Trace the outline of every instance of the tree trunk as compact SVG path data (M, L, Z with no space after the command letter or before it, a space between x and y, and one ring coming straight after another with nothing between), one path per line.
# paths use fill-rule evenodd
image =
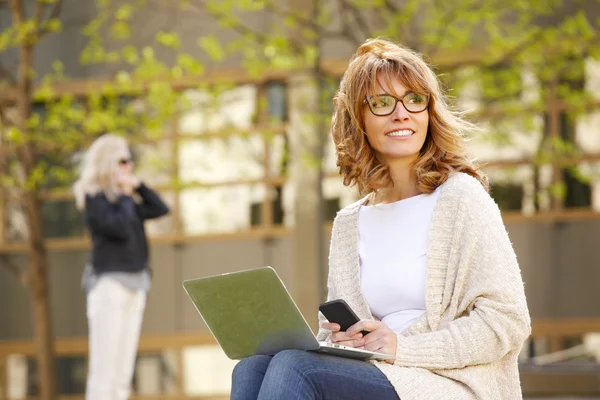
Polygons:
M43 240L43 232L41 228L41 210L40 203L35 193L27 193L26 198L26 205L29 229L29 255L30 291L33 310L35 338L37 350L37 359L39 375L40 393L42 400L54 400L56 395L56 384L54 368L54 344L51 318L49 289L47 272L48 270L46 249Z
M34 322L35 340L37 348L37 357L39 376L40 394L41 400L54 400L56 395L54 371L54 346L50 310L47 274L47 257L42 226L41 210L37 187L32 187L25 182L23 189L23 203L27 216L27 221L29 233L29 286L32 303ZM20 48L20 53L17 89L18 126L24 141L17 151L26 181L35 166L35 144L27 134L27 121L31 113L32 85L30 72L33 62L33 47L28 43L23 43Z

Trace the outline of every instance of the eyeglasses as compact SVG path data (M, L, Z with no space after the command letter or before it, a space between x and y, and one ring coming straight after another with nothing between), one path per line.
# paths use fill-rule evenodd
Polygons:
M403 107L410 113L419 113L427 109L429 104L430 95L426 94L414 93L411 92L406 94L400 99L388 94L381 94L367 97L362 103L367 103L371 112L377 116L386 116L392 114L395 110L398 102L402 103Z
M125 165L133 162L134 161L130 158L123 158L119 160L119 164L121 165Z

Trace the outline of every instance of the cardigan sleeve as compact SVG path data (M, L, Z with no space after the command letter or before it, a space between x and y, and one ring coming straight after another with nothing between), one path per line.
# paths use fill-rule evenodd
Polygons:
M337 256L335 241L337 228L336 227L336 219L334 221L330 243L328 280L327 281L327 301L333 300L338 298L338 293L337 289L335 285L333 266L335 263L335 259ZM318 312L318 319L319 327L318 332L316 337L318 341L330 341L331 331L321 328L321 323L328 320L321 314L323 313Z
M513 248L501 218L498 207L487 193L480 187L463 192L461 210L457 214L457 218L466 218L463 227L455 233L449 263L457 263L453 278L452 297L457 296L450 304L456 308L456 318L448 322L442 322L437 330L410 336L398 335L397 348L395 364L404 367L420 367L430 369L462 368L467 366L488 363L499 360L512 351L520 349L531 331L529 314L526 302L521 274Z

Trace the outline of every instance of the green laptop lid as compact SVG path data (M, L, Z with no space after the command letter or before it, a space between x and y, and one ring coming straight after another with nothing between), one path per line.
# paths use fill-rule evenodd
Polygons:
M318 348L318 343L308 325L273 268L263 267L255 269L184 281L183 286L213 335L228 357L232 359L240 359L255 354L274 354L281 350L291 348L310 350Z

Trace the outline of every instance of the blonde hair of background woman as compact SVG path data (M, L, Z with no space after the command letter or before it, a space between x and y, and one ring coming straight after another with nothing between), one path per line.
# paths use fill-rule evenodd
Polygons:
M110 202L115 202L119 196L120 192L116 179L116 175L120 169L119 162L120 159L127 156L129 152L126 140L119 136L109 133L101 136L93 142L85 154L83 158L80 176L73 186L73 190L75 197L77 208L82 210L85 206L85 199L86 195L95 195L102 191Z
M431 193L455 171L462 171L476 178L488 190L488 178L479 171L477 166L467 158L464 137L467 133L479 130L476 126L463 119L460 113L450 110L443 96L437 76L418 54L411 50L385 39L378 38L368 40L360 46L351 59L348 67L341 81L339 90L334 97L334 108L332 124L332 136L336 146L337 162L345 186L357 185L361 194L375 192L379 189L390 187L392 183L388 167L380 162L367 140L363 115L365 108L363 101L369 95L373 94L377 83L377 77L386 81L388 87L392 87L390 80L397 77L407 90L430 94L429 113L429 126L426 140L413 167L416 175L418 189L424 193ZM398 98L402 94L390 93Z

